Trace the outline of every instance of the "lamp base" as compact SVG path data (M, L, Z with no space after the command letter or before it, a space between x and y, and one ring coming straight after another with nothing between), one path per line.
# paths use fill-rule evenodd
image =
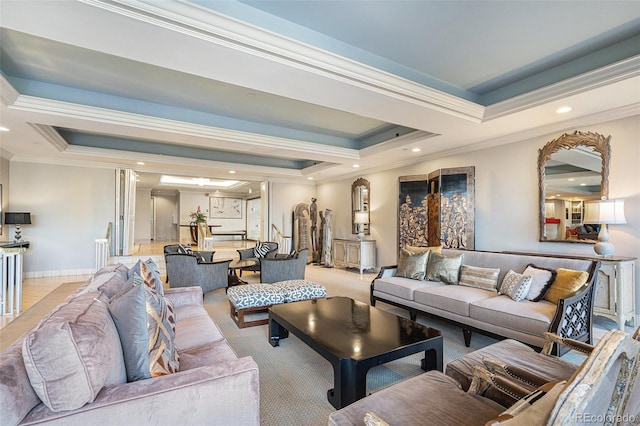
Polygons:
M18 242L21 240L21 232L20 225L16 225L15 234L15 241Z
M365 239L365 234L363 232L359 232L361 233L358 233L358 238L361 242L362 241Z
M609 237L607 225L602 223L600 231L598 235L598 242L594 246L594 251L599 255L606 257L611 257L615 249L613 244L609 242Z

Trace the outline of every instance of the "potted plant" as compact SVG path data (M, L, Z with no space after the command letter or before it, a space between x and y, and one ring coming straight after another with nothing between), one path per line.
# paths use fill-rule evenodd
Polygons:
M196 224L199 222L205 222L207 221L207 217L205 213L201 211L201 210L200 206L198 206L196 211L191 213L190 213L189 217L191 218L191 223L189 224Z

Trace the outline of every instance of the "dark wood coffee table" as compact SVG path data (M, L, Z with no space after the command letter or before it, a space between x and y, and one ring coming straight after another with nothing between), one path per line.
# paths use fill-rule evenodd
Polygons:
M274 306L269 309L269 320L270 344L275 347L291 332L331 363L334 370L334 388L326 392L329 401L337 410L366 396L366 375L369 369L375 366L420 352L425 350L425 357L421 362L421 367L424 371L435 369L443 371L443 341L440 331L345 297L328 298L288 303Z
M260 261L258 259L250 258L251 259L238 260L234 261L229 264L228 271L228 285L229 287L237 285L247 284L247 282L241 279L237 274L237 270L243 270L243 269L257 265Z

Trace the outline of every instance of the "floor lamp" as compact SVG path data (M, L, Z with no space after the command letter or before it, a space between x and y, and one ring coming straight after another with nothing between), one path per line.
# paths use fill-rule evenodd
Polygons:
M598 236L598 243L595 244L594 251L599 255L606 257L611 257L614 251L614 245L609 241L608 224L625 224L626 220L624 214L624 200L620 199L606 200L589 201L585 202L585 212L584 223L596 224L600 224L600 230Z
M30 212L5 212L5 225L16 225L15 234L15 241L19 242L21 239L21 232L20 225L31 224Z

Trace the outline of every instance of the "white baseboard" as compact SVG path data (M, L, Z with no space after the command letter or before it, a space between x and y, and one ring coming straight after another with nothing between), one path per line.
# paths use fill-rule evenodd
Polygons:
M23 278L26 279L47 278L69 276L74 276L91 275L96 272L95 268L90 268L88 269L79 269L59 270L41 271L23 272Z

